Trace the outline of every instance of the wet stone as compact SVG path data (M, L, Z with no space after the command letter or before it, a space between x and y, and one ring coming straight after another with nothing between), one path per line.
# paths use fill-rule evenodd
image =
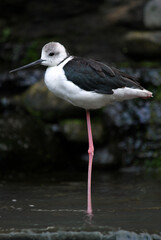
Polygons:
M153 32L149 31L130 31L132 32L128 32L125 36L124 49L126 49L126 53L130 56L134 58L141 59L148 59L146 58L153 59L160 58L161 54L161 31L157 31Z
M148 28L153 29L161 29L161 13L160 15L161 9L161 4L160 0L149 0L151 1L147 1L146 5L145 3L144 12L144 18L143 18L145 26Z
M27 233L20 233L2 234L0 235L0 239L6 240L10 239L13 240L49 240L47 239L54 240L80 240L135 240L160 240L161 238L159 235L154 234L152 235L145 233L138 234L134 232L130 232L121 230L120 231L111 233L109 234L103 234L100 232L87 232L83 231L79 232L74 232L70 231L68 232L62 231L54 233L47 232L41 233L43 234L31 232Z
M70 141L83 142L87 142L88 135L87 134L87 128L86 124L85 113L84 114L84 119L69 119L62 121L61 120L60 127L62 128L62 132L65 134L66 138ZM94 119L92 122L92 130L93 137L96 143L97 142L102 142L103 134L103 126L99 123L101 122L97 121Z
M16 94L22 92L32 85L39 81L44 75L44 71L40 70L29 70L25 71L20 71L15 74L10 74L7 72L1 72L0 75L0 90L1 94L8 93L9 91L9 95L11 95Z
M61 165L61 158L62 160L65 153L65 148L63 152L59 151L60 147L64 140L60 132L58 131L54 131L48 126L44 127L43 123L32 117L28 115L19 112L18 114L14 113L10 113L0 118L0 148L1 152L0 161L1 170L6 171L13 169L21 171L25 171L26 170L30 171L36 167L38 171L38 169L44 167L49 168L50 164L52 169L57 165L56 162Z
M66 118L74 115L77 116L81 114L82 110L79 109L75 110L77 109L72 105L65 101L55 96L53 93L48 90L43 80L42 80L32 86L26 91L21 95L15 98L15 103L19 104L24 107L34 116L38 116L46 120L52 121L57 120L60 118Z

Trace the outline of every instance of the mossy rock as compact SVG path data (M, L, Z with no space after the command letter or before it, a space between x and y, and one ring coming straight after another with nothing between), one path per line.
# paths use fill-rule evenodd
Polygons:
M0 135L0 150L1 154L0 159L0 167L1 171L15 170L22 171L33 171L37 172L47 169L52 169L56 168L60 165L66 160L67 156L64 147L64 151L60 151L62 144L64 144L63 137L58 132L54 132L53 130L38 119L24 113L19 113L13 112L5 116L1 116L0 121L0 126L1 130Z
M79 119L67 119L60 122L60 127L61 125L62 130L66 137L68 141L82 142L86 142L88 145L88 139L87 130L86 119L84 118L83 120ZM93 138L95 142L101 142L103 138L103 127L101 123L101 119L100 121L98 121L94 119L92 121L92 130Z
M149 2L148 0L144 8L143 15L143 20L144 24L147 28L154 29L161 29L161 1L159 0L150 0Z
M57 97L51 92L49 91L45 85L43 80L42 80L33 85L25 92L22 95L15 97L15 102L22 105L28 111L34 116L40 117L41 118L45 120L52 121L64 118L67 118L74 115L76 116L84 112L79 109L74 107L74 106L67 102Z
M133 31L126 34L124 41L124 45L123 49L126 54L132 57L142 59L154 59L158 58L158 60L161 56L161 31L152 32L148 31L147 32L137 31Z

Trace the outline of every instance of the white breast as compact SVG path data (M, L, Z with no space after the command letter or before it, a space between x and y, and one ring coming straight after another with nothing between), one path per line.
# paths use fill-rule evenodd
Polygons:
M66 81L68 80L66 79L65 74L63 68L63 67L66 63L72 59L72 57L70 57L67 59L61 64L57 66L53 67L48 67L45 74L45 83L49 90L55 94L57 96L66 100L68 100L65 98L67 98L69 90L69 88L67 92Z

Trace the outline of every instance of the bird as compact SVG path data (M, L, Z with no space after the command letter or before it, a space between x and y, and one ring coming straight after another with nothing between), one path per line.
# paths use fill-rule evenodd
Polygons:
M44 78L45 83L48 89L58 97L63 99L76 106L85 109L86 113L89 146L88 151L89 156L88 171L87 194L87 214L92 216L91 189L92 166L94 154L94 148L90 116L90 110L98 109L115 102L137 98L147 99L152 97L152 93L141 86L138 79L123 72L116 68L92 59L70 55L64 46L58 42L49 42L43 46L40 59L36 61L10 71L11 73L40 64L47 67Z

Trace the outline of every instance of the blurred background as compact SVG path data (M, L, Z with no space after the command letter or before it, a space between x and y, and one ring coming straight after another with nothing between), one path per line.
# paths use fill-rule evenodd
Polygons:
M85 0L72 0L68 1L62 0L27 0L5 0L0 2L0 136L0 174L16 172L16 174L47 173L59 170L86 170L88 162L88 144L85 111L75 107L56 97L48 91L43 81L45 67L34 68L18 72L14 74L9 74L9 70L39 59L43 45L51 41L57 41L63 44L71 54L94 59L110 64L132 75L140 78L141 85L154 93L154 98L149 100L134 100L115 104L96 111L91 111L92 123L95 147L94 169L114 170L125 167L138 166L149 168L161 169L161 109L160 105L161 99L161 0Z

